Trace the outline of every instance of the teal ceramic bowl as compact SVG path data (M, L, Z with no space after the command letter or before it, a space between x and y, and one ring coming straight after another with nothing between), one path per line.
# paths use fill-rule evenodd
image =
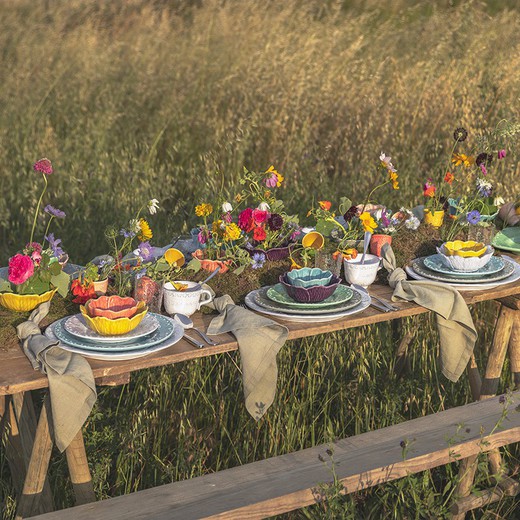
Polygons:
M332 272L327 270L327 271L317 268L304 267L304 268L292 270L287 273L287 283L293 286L298 287L308 288L316 286L324 286L328 285L332 278Z

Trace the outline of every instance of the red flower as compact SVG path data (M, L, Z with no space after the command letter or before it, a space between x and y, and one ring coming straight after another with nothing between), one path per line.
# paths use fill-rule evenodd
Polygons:
M10 258L8 266L8 280L15 285L21 285L31 277L34 273L34 264L31 258L28 256L20 254L16 254L14 257Z
M266 236L266 232L264 228L260 227L255 227L253 235L254 240L261 242L261 241L265 240Z
M423 195L426 197L430 197L430 198L434 197L436 189L434 185L430 182L428 181L424 184L423 189Z
M92 283L90 283L86 286L78 279L72 281L71 286L71 292L77 297L72 300L75 303L83 305L89 300L96 297L96 293L94 287Z
M264 223L267 219L269 215L270 214L266 211L258 209L254 209L252 213L252 217L254 221L257 225Z
M452 184L455 178L453 174L449 172L447 172L445 176L444 181L450 185Z
M54 172L53 171L52 165L50 160L46 158L43 158L36 162L33 166L34 171L39 172L46 175L50 175Z
M329 211L332 205L330 201L318 201L319 204L322 210Z
M252 227L252 216L253 210L250 208L246 208L239 214L238 221L238 225L242 230L247 232L251 231Z

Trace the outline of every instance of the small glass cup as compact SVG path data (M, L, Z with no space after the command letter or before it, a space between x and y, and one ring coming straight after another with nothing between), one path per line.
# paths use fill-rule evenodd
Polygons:
M335 254L335 252L321 249L316 251L315 258L314 266L323 270L327 270L331 271L334 275L339 277L340 275L342 263L342 254Z
M162 282L158 282L147 276L143 276L135 280L134 293L134 299L137 301L143 301L147 304L149 312L160 313L162 308L163 296L164 291Z
M469 225L468 234L468 240L472 240L477 242L481 242L486 245L490 245L494 238L497 233L497 229L494 223L486 223L483 225Z

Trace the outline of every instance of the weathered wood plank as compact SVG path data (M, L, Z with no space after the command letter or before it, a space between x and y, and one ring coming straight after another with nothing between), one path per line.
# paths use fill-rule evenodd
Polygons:
M76 505L86 504L95 501L95 496L84 444L82 430L80 429L66 450L66 456L70 475L73 486L76 501Z
M492 398L332 443L261 461L185 481L165 485L125 496L40 516L37 520L59 520L67 518L78 520L109 518L113 520L153 518L159 520L178 518L185 520L204 518L258 519L285 512L315 503L321 484L332 481L330 457L325 450L332 450L336 475L344 484L346 493L350 493L492 449L520 440L520 413L514 409L520 401L520 392L515 392L502 427L496 428L504 409L498 398ZM408 441L407 455L403 457L402 441Z

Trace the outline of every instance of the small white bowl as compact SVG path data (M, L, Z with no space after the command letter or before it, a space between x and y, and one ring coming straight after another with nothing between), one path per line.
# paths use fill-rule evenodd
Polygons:
M354 259L348 260L344 258L344 271L346 280L351 284L356 284L366 288L372 284L375 281L380 264L381 258L375 255L370 254L366 254L364 264L361 264L362 253L360 254Z
M494 253L494 248L491 246L487 246L486 251L481 257L463 257L456 255L449 255L443 244L440 248L436 248L445 266L455 271L469 273L477 271L489 263Z

